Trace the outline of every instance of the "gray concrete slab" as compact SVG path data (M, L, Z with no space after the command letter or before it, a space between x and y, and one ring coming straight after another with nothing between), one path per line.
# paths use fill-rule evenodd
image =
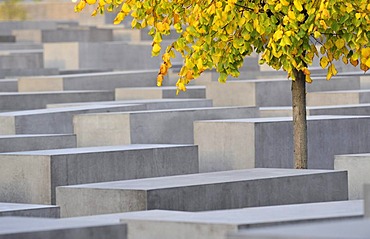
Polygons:
M365 209L364 210L365 216L366 218L370 218L370 184L365 184L364 187L364 205Z
M151 57L151 42L143 43L111 42L101 42L97 43L93 42L70 42L66 43L44 43L44 65L48 68L57 68L63 70L83 69L87 68L123 70L159 69L160 64L162 60L160 57ZM122 56L131 56L129 57L124 57Z
M334 169L340 170L344 170L348 171L349 199L364 199L364 184L370 183L370 154L349 154L347 155L336 155L334 162Z
M26 49L28 50L17 50L1 51L0 54L0 69L8 69L15 68L19 69L38 68L44 68L43 59L43 50L35 49L29 50L31 49Z
M349 90L335 91L315 92L311 92L307 94L307 105L311 106L328 105L336 105L351 104L355 104L370 103L370 89L364 89L360 90Z
M224 85L218 82L208 82L206 85L207 89L206 94L208 99L212 99L215 106L238 106L243 105L264 107L277 106L291 106L291 81L286 78L279 78L275 79L271 78L269 79L234 80L227 81ZM333 91L336 90L361 89L361 79L358 77L337 77L329 83L324 77L314 77L314 83L307 85L307 92L327 91L329 90Z
M65 185L69 185L89 183L163 176L194 173L198 173L198 167L197 146L193 145L170 145L126 145L111 147L101 147L77 148L33 151L6 153L0 154L0 164L7 167L0 167L0 201L7 202L46 204L55 204L55 187Z
M199 146L200 172L227 170L258 167L285 168L293 168L293 129L291 117L278 117L276 118L266 118L244 119L225 120L199 121L194 122L194 143ZM368 142L369 134L369 116L308 116L308 167L312 169L334 169L334 156L340 154L365 153L370 151Z
M29 204L7 203L0 202L0 215L1 217L8 216L16 216L33 217L54 218L59 218L60 216L59 206L49 205Z
M125 239L127 234L127 228L125 224L119 223L110 223L102 224L101 222L87 221L62 221L58 219L37 218L15 217L0 217L0 239L35 239L33 238L46 239L52 238L59 239L99 239L103 238L118 239Z
M45 76L31 77L19 78L18 83L19 92L48 91L77 90L113 90L119 87L136 87L155 86L158 69L153 69L151 70L131 70L125 71L103 72L61 75Z
M72 148L77 146L76 140L76 136L71 134L58 134L50 135L46 134L36 135L38 134L28 135L23 134L21 135L0 135L0 152L8 152L29 151L38 150L55 149L68 148Z
M183 239L191 238L204 239L224 239L226 234L232 232L236 232L241 229L248 228L263 227L275 225L304 223L318 221L330 221L357 218L362 218L364 214L363 203L362 199L354 201L344 201L317 203L297 204L237 209L209 211L210 212L190 212L176 211L154 210L125 213L112 215L120 215L121 222L126 223L128 227L128 238L133 239L170 239L174 238ZM100 216L89 216L93 218ZM85 219L90 217L81 217Z
M73 116L78 114L112 112L120 112L127 111L144 110L146 109L144 105L132 104L127 104L107 105L100 104L96 105L88 105L76 107L41 109L0 113L0 135L9 134L69 134L73 133Z
M1 43L0 46L0 51L17 50L28 50L32 49L34 50L39 49L37 50L42 50L43 48L41 44L27 43L20 43L16 42L18 43Z
M52 42L98 42L113 41L113 31L110 29L103 29L91 26L79 26L75 27L61 28L56 29L42 30L41 33L41 42L45 43Z
M18 68L8 68L6 69L1 69L0 73L0 77L2 78L9 77L14 77L29 76L52 75L59 74L59 70L56 68L26 68L28 69L22 68L24 69Z
M242 239L246 238L251 239L310 239L363 239L370 237L370 220L353 219L351 220L345 220L337 222L316 223L312 223L303 225L295 225L274 227L249 230L243 230L237 233L232 234L226 237L228 239Z
M193 137L193 120L243 118L248 117L256 117L258 110L254 107L211 107L209 108L175 109L167 110L140 111L132 112L92 114L78 115L74 116L74 132L77 136L78 146L80 147L102 145L113 145L143 143L170 143L191 144L194 142ZM95 137L98 133L99 137Z
M188 86L186 91L177 93L177 86L164 86L162 87L138 87L132 88L134 87L124 88L115 88L115 100L124 100L145 99L150 99L173 98L206 98L206 86Z
M337 105L315 106L307 106L307 115L370 115L370 104L349 104L347 105ZM292 109L291 105L286 107L259 107L261 117L285 117L292 116Z
M212 107L213 105L212 100L204 99L148 99L146 100L134 100L112 101L88 102L73 103L57 104L47 104L47 108L73 107L92 105L109 105L130 104L136 104L145 105L146 110L158 110L165 109L188 108L199 108Z
M95 101L105 101L114 99L114 91L104 91L98 90L96 91L57 91L21 93L18 92L0 93L0 111L12 111L23 110L38 109L45 108L47 104L58 103L82 102Z
M15 79L10 79L8 80L0 80L0 92L17 92L18 90L18 81Z
M59 187L57 189L57 203L61 208L61 217L67 217L143 210L158 209L188 211L198 211L250 207L299 203L344 200L348 198L346 171L304 170L282 169L249 169L242 170L195 174L155 178L120 181ZM105 205L97 207L90 205Z

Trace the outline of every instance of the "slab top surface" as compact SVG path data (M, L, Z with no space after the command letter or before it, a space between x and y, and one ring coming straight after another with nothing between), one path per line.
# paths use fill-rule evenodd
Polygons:
M152 178L148 178L131 180L116 181L100 183L84 184L65 187L72 188L88 188L114 190L149 190L171 188L193 186L212 184L217 184L255 180L280 178L309 175L316 175L336 172L340 172L342 171L322 170L306 170L284 169L262 168L257 168L253 169L237 170L219 172L205 173L183 175Z

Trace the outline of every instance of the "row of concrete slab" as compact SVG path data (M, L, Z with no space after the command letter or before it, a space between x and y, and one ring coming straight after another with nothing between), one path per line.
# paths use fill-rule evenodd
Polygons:
M308 170L292 170L292 130L290 114L290 81L286 79L269 79L247 80L251 76L243 73L245 80L233 81L223 85L215 83L215 75L212 71L177 97L175 87L154 88L159 60L150 58L150 43L121 41L100 41L112 35L98 35L111 31L109 27L102 29L80 27L71 22L49 24L50 29L37 28L35 23L13 23L15 39L33 39L34 43L8 43L0 47L4 73L8 76L34 75L0 80L4 92L0 94L0 148L0 239L19 238L55 238L59 239L112 238L146 239L187 238L209 239L214 238L266 238L270 235L285 237L325 237L348 236L348 231L358 228L349 238L359 238L368 236L369 221L363 217L370 217L370 186L363 187L364 183L369 183L368 127L370 102L367 98L370 78L357 72L336 77L329 83L319 74L308 88L309 105L331 105L309 108L309 149L310 161ZM266 227L292 223L300 225L302 233L294 234L296 229L285 229L289 234L281 234L280 228L265 229ZM246 60L245 68L253 71L251 75L267 75L259 72L256 57ZM79 42L45 43L44 37L53 35L59 40L68 39ZM321 223L316 235L307 233L313 230L302 224L315 221ZM166 86L176 83L176 74L172 73L165 81ZM327 90L336 90L346 101L333 100L334 91ZM58 72L47 76L34 76L49 70ZM121 70L112 72L106 69Z

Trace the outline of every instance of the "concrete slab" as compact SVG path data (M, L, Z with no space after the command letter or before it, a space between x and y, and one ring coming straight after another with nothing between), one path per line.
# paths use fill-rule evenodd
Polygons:
M88 102L73 103L57 104L47 104L47 108L73 107L85 106L90 105L110 105L131 104L136 104L145 105L146 110L160 110L164 109L195 108L199 108L212 107L213 105L212 100L204 99L149 99L145 100L134 100L112 101Z
M351 90L335 91L315 92L311 92L307 94L307 105L311 106L328 105L336 105L351 104L355 104L370 103L370 89L365 89L361 90Z
M59 75L47 76L29 77L19 78L18 83L19 92L49 91L78 90L113 90L119 87L136 87L155 86L158 69L154 69L152 70L121 71L107 72L101 72L89 73L75 74Z
M40 92L22 93L14 92L4 93L0 93L0 111L12 111L23 110L38 109L45 108L46 104L59 103L79 102L98 101L105 101L114 99L114 91L56 91Z
M293 168L293 139L292 118L288 117L280 117L276 118L265 118L245 119L200 121L194 122L194 143L199 146L200 172L227 170L258 167L281 168ZM369 120L369 116L308 116L308 154L309 156L308 167L312 169L334 169L334 156L340 154L365 153L370 151L368 142Z
M257 106L261 107L280 106L291 106L291 80L284 78L279 78L275 79L271 78L269 79L234 80L227 81L224 85L218 82L210 82L206 84L207 90L207 98L213 100L215 106L238 106L242 105L247 106ZM326 81L325 77L314 77L314 83L307 86L307 91L312 92L330 90L336 90L361 89L361 81L359 77L338 77L334 79L330 83Z
M31 50L17 50L1 51L0 54L0 69L7 69L16 68L20 69L37 68L44 68L43 59L43 50L33 49Z
M336 155L334 162L334 169L339 170L344 170L348 171L348 179L349 195L349 199L364 199L364 184L370 183L370 154L349 154L347 155Z
M8 77L12 77L31 76L50 75L52 75L59 74L59 70L56 68L26 68L28 69L22 68L24 69L18 68L16 68L12 67L14 68L1 69L0 76L2 78Z
M344 201L317 203L297 204L237 209L209 211L210 212L190 212L176 211L154 210L116 214L121 216L121 222L126 223L128 227L128 238L133 239L170 239L174 238L183 239L191 238L202 239L224 239L226 234L232 232L236 232L241 229L248 228L263 227L275 225L304 223L318 221L331 221L355 218L362 218L364 213L363 204L362 200ZM100 216L89 216L92 218Z
M249 169L242 170L195 174L177 176L131 180L79 185L61 187L57 187L57 203L61 208L61 217L67 217L143 210L158 209L188 211L199 211L275 205L328 201L346 200L348 196L346 177L346 171L304 170L282 169ZM96 207L90 205L102 205ZM303 182L306 186L302 187Z
M345 220L337 222L316 223L312 223L303 225L295 225L274 227L249 230L243 230L237 233L232 234L226 237L228 239L242 239L246 238L251 239L299 239L307 238L314 239L334 239L332 238L341 239L357 239L359 238L364 239L370 237L370 220L353 219L351 220Z
M151 42L143 43L111 42L101 42L97 43L93 42L71 42L67 43L44 43L44 61L45 67L52 68L56 68L64 70L83 69L87 68L123 70L159 69L160 64L162 60L160 57L151 57ZM126 58L122 56L131 56Z
M55 204L55 187L65 185L69 185L119 180L134 179L148 177L156 177L173 175L194 173L198 173L198 166L197 147L193 145L122 145L124 146L106 147L76 148L6 153L0 154L0 164L7 167L0 167L0 201L7 202L44 204Z
M365 217L368 218L370 218L370 184L365 184L364 187L364 197L365 199L364 204L365 210L364 208L365 213Z
M44 134L38 135L36 134L32 135L28 135L22 134L24 135L0 135L0 152L8 152L29 151L38 150L55 149L68 148L72 148L77 146L76 141L76 136L71 134L58 134L50 135Z
M124 100L145 99L150 99L173 98L206 98L206 86L188 86L186 92L180 92L176 94L177 90L176 86L165 86L161 87L148 87L132 88L134 87L126 88L115 88L115 100Z
M370 104L350 104L346 105L337 105L315 106L307 106L307 115L370 115ZM292 109L291 105L286 107L259 107L261 117L285 117L292 116Z
M144 105L133 104L109 105L97 104L99 105L88 105L76 107L43 109L8 112L0 113L0 135L9 134L69 134L73 134L73 116L78 114L112 112L132 111L145 109Z
M15 79L10 79L8 80L0 80L0 92L17 92L18 90L18 81Z
M140 111L132 112L110 113L94 114L76 115L73 120L74 124L74 132L77 136L78 146L81 147L103 145L114 145L144 143L166 143L193 144L193 121L197 120L216 119L223 119L253 117L257 116L257 109L253 107L212 107L210 108L176 109L166 110ZM98 133L99 137L95 137Z
M106 238L115 239L125 239L127 234L127 228L125 224L117 223L110 223L102 224L101 222L87 221L62 221L58 219L38 218L14 217L0 217L0 239L32 239L36 238L43 239L53 238L58 239L87 239L85 238L96 239Z
M1 217L8 216L16 216L33 217L54 218L59 218L60 216L59 206L48 205L28 204L8 203L4 203L0 202L0 215Z

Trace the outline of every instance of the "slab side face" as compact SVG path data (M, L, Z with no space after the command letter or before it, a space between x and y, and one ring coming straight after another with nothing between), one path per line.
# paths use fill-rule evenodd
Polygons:
M364 187L364 206L365 216L366 218L370 218L370 184L365 184Z
M211 82L206 84L206 99L212 99L214 106L220 107L221 106L257 106L256 97L256 88L255 83L237 82L227 82L224 84L217 82Z
M136 199L139 203L140 207L145 204L147 210L158 209L184 211L201 211L279 205L302 203L347 200L348 194L347 175L345 171L310 172L306 171L292 175L296 171L269 169L254 169L250 170L230 171L179 176L143 179L71 186L57 188L57 204L61 206L61 211L66 209L69 215L73 213L78 216L97 214L124 212L122 210L128 210L132 205L126 205L127 201L124 197L125 192L131 193L129 201L135 203ZM104 205L109 205L108 209L101 208L97 209L94 205ZM134 192L146 192L135 199ZM99 195L105 195L102 201ZM116 198L121 195L120 201Z
M0 201L5 202L22 203L45 204L51 204L51 197L50 162L50 156L39 156L17 155L0 155L0 165L6 165L6 167L0 167Z
M334 166L334 170L348 170L349 198L351 200L364 199L364 183L370 184L370 155L364 156L339 155L335 157Z
M64 90L63 87L63 78L48 78L38 77L40 78L32 77L25 77L27 78L22 78L18 79L18 91L21 92L29 92L50 91L60 91Z
M210 123L206 121L196 121L194 124L194 144L198 145L199 149L199 166L200 172L206 172L241 169L254 168L255 166L255 160L254 128L253 123L243 124L234 123L230 124L226 122L214 122ZM217 151L213 150L216 148L218 149Z
M167 221L139 221L131 220L127 222L128 230L128 238L133 239L171 239L175 238L180 239L224 239L227 232L237 232L238 229L236 225L218 224L197 223L196 225L189 223L184 223L179 225L179 223Z
M128 114L90 114L88 115L77 115L73 117L73 124L74 132L77 138L77 146L82 147L101 146L116 145L131 144L130 115Z
M15 117L11 116L1 116L0 119L0 135L12 135L16 134L15 121Z
M84 190L72 191L65 187L57 187L56 192L56 204L60 206L60 215L62 218L66 217L87 216L92 215L112 213L134 211L147 210L146 195L146 191L126 190L128 191L111 190L108 192L105 190L96 189L90 190ZM88 204L84 203L88 201Z

